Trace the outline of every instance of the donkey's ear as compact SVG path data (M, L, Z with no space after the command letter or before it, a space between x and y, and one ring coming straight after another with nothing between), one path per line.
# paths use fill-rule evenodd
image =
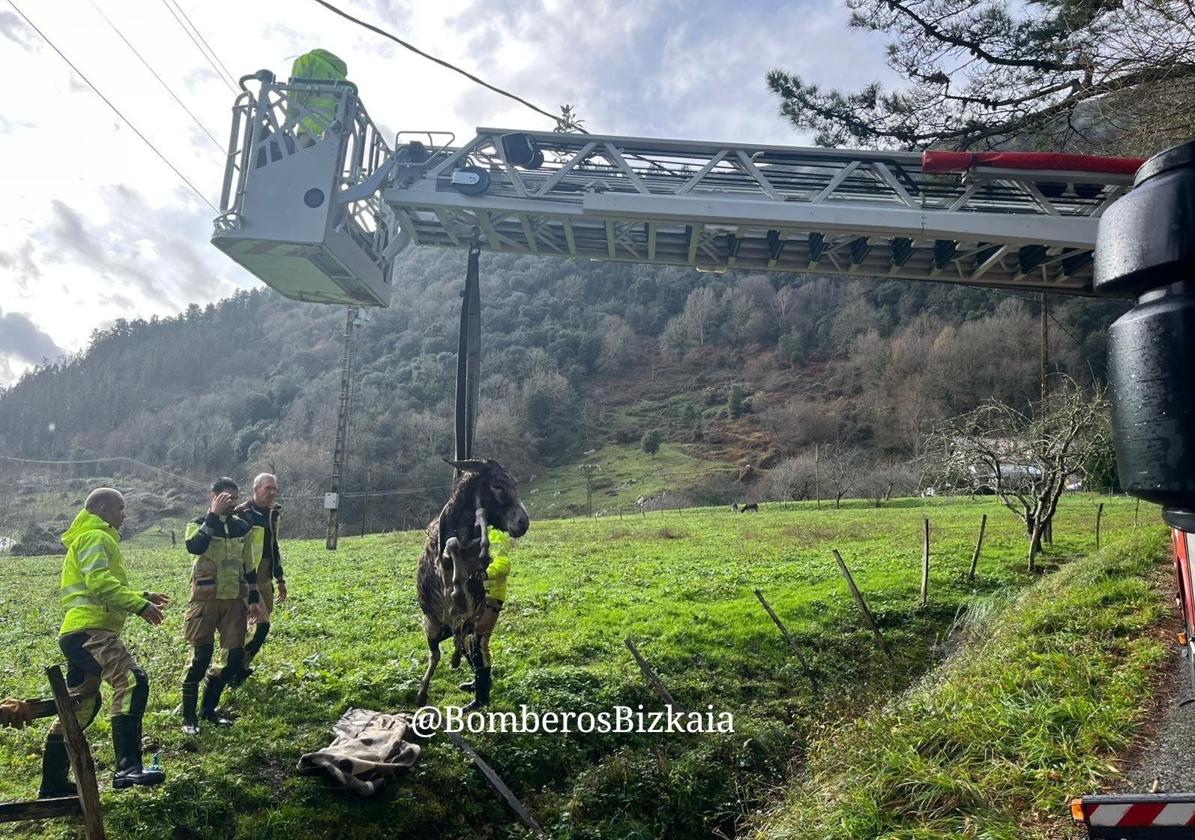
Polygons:
M479 473L485 469L486 464L485 460L475 459L456 461L450 459L444 458L444 461L455 468L464 472Z

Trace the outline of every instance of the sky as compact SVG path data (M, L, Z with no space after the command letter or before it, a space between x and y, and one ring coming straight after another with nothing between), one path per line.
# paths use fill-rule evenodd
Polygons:
M16 12L9 0L0 0L0 233L0 387L13 383L29 366L86 348L93 330L107 328L118 318L166 317L261 284L209 244L214 211L118 117ZM763 77L779 66L818 84L843 88L892 79L878 35L847 29L849 13L842 0L621 0L514 0L478 3L465 0L336 0L346 10L555 114L564 102L572 105L591 133L802 145L811 140L784 121ZM236 78L266 67L285 78L295 56L319 46L342 57L372 117L392 137L396 130L447 130L464 143L478 126L548 130L551 121L338 16L309 0L15 0L17 5L200 193L216 205L222 178L234 94L184 29L180 9Z

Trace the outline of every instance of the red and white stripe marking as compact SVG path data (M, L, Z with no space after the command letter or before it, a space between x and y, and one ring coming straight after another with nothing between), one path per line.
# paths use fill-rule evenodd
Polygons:
M1170 826L1195 826L1195 802L1170 803L1158 802L1146 802L1131 804L1114 804L1110 803L1085 806L1088 824L1092 826L1125 827Z

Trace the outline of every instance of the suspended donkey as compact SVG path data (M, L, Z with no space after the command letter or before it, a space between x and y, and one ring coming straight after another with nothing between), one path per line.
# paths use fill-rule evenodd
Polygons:
M417 588L430 655L417 698L417 707L425 706L430 682L440 659L440 643L450 637L454 639L453 668L458 666L462 654L468 657L475 674L473 683L474 699L467 708L478 708L488 703L492 683L487 640L480 639L474 629L485 603L484 572L490 561L487 528L491 526L518 539L529 529L529 517L517 494L517 482L497 461L486 459L447 461L460 471L446 504L438 517L429 524L424 549L417 567Z

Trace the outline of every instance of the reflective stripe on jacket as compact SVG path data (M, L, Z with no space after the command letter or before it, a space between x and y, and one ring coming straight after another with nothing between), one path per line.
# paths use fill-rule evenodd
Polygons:
M61 539L67 550L60 581L60 601L67 611L59 635L90 629L101 629L119 633L128 615L140 613L150 604L143 594L130 588L119 547L120 534L98 516L84 509L80 511Z

